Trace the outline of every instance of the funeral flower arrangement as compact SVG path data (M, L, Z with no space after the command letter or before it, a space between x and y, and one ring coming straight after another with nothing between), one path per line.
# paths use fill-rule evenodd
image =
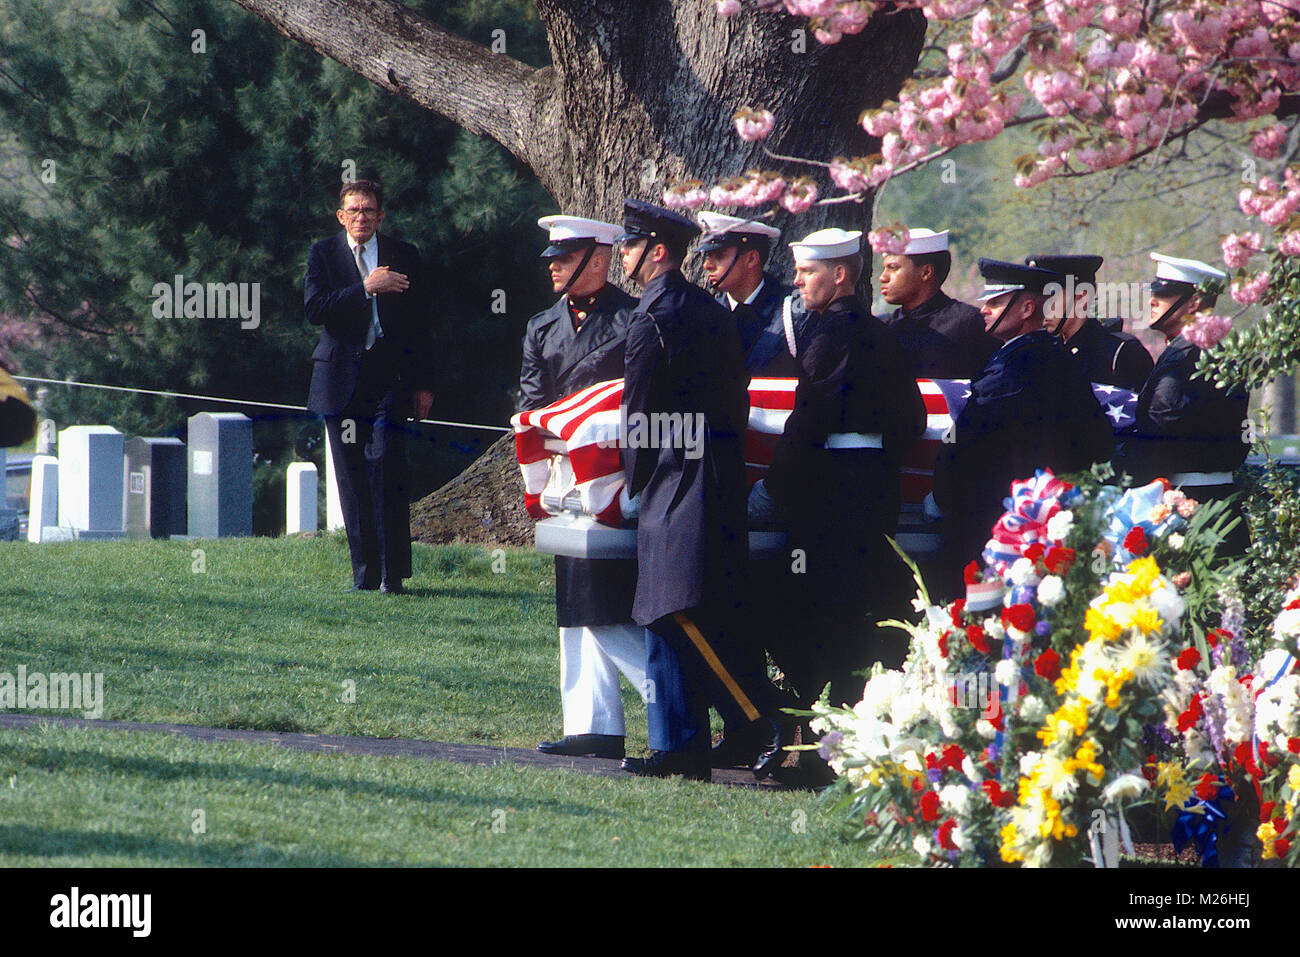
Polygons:
M1200 505L1162 480L1126 491L1105 483L1110 474L1101 469L1073 484L1044 471L1014 485L981 559L966 568L967 597L942 606L932 603L917 568L919 622L885 622L910 632L912 647L901 671L875 670L852 709L816 704L812 730L822 733L820 752L839 776L830 797L847 809L858 837L883 854L905 848L924 864L963 866L1002 863L1030 866L1114 865L1121 847L1133 848L1124 812L1163 793L1169 806L1201 822L1207 813L1190 780L1197 771L1241 788L1242 765L1220 748L1267 733L1268 768L1254 762L1262 795L1276 795L1273 818L1259 829L1265 857L1291 854L1287 836L1300 772L1278 756L1295 733L1300 676L1290 675L1269 685L1262 725L1244 710L1250 684L1231 671L1241 640L1221 607L1235 567L1214 569L1214 552L1230 528L1223 503ZM1203 728L1184 716L1194 700L1216 715L1232 715L1231 727ZM1279 635L1300 632L1300 594L1279 620ZM1214 647L1223 663L1208 667Z

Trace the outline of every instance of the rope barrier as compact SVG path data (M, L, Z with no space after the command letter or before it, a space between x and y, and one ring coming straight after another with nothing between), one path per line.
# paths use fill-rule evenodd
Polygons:
M181 398L304 412L310 411L304 406L290 405L166 391L114 386L102 384L87 383L70 380L61 380L21 376L12 376L18 381L35 383L71 386L167 397ZM418 423L500 432L511 432L509 428L505 427L431 419L420 419Z

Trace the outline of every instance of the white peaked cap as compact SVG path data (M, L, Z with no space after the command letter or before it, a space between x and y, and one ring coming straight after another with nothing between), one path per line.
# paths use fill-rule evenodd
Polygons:
M949 247L949 231L936 232L926 228L915 228L909 230L909 240L904 251L905 255L916 255L946 251Z
M706 239L711 236L717 236L727 233L749 233L773 239L779 238L782 232L775 227L756 221L709 211L702 211L696 214Z
M849 256L860 252L862 231L848 231L835 227L814 231L801 241L789 243L795 260L817 260L834 259Z
M622 233L622 227L600 221L579 217L563 215L551 215L540 218L537 222L539 227L548 230L550 242L589 239L603 245L613 245L617 236Z
M1151 253L1150 258L1157 263L1156 278L1160 280L1188 283L1196 285L1207 279L1226 279L1227 275L1224 271L1200 261L1175 257L1157 253Z

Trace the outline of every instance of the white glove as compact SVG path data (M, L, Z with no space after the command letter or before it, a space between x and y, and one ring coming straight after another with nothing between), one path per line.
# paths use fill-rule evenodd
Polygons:
M641 499L640 493L633 498L629 497L626 485L619 492L619 502L620 510L625 521L631 521L638 518Z
M751 523L758 523L770 521L775 515L777 511L777 503L767 490L763 480L759 480L752 488L748 498L747 507L747 517Z

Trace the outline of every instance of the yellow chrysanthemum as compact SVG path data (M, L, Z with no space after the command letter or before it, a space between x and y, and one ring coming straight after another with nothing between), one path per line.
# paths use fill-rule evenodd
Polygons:
M1293 792L1300 792L1300 765L1294 764L1288 769L1287 781Z
M1122 631L1122 627L1107 614L1096 608L1090 607L1085 614L1085 628L1093 638L1097 638L1105 640L1112 640L1118 637Z
M1273 843L1277 835L1277 831L1270 820L1259 825L1256 832L1257 837L1261 843L1263 849L1262 854L1262 858L1266 860L1276 857L1276 853Z

